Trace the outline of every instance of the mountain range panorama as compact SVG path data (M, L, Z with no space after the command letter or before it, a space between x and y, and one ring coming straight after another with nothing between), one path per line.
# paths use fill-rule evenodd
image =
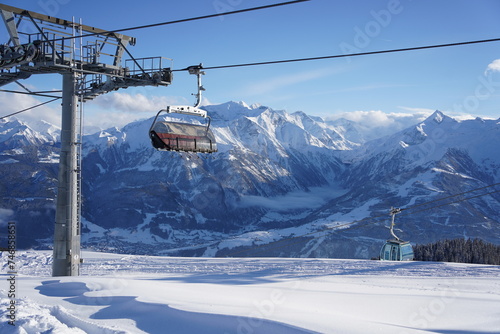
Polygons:
M389 235L388 226L390 207L408 208L396 217L396 233L403 239L416 243L427 243L442 239L479 238L498 244L500 239L500 194L493 192L500 187L491 187L441 201L445 197L492 185L500 181L500 154L498 150L500 135L500 120L475 119L459 121L437 111L422 122L383 137L368 140L360 123L345 120L329 121L300 112L291 113L262 106L230 102L205 107L212 119L212 127L220 152L210 155L155 151L150 145L148 132L152 119L133 122L121 128L112 128L84 136L82 173L83 183L83 247L118 252L196 256L280 256L368 258L375 256ZM55 212L59 143L57 127L45 122L29 125L13 118L0 120L0 158L1 174L0 225L11 219L18 222L18 243L23 247L47 248L51 245Z

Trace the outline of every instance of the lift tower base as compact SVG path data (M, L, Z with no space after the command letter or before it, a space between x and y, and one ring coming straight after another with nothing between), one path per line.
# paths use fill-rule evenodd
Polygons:
M79 276L80 252L80 221L77 203L79 194L78 188L79 182L79 167L77 163L77 146L79 144L75 135L77 132L77 121L76 117L78 108L75 88L76 86L76 77L74 72L63 73L62 98L62 116L61 139L61 148L59 166L58 191L56 205L56 218L54 234L53 263L53 276Z

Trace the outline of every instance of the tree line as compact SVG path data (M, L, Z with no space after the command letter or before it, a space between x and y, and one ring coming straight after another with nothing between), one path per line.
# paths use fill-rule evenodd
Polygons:
M442 240L432 243L414 246L414 256L416 261L426 261L449 262L468 263L481 264L500 265L500 246L477 239L453 239L451 240Z

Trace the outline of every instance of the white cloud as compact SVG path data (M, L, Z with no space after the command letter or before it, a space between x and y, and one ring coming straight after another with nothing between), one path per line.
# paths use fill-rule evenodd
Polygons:
M101 111L97 113L90 113L85 117L84 126L84 133L88 134L93 133L101 129L106 129L114 127L120 128L127 124L137 120L141 118L137 113L123 112ZM141 116L145 116L143 113ZM154 116L153 114L148 116Z
M258 206L273 210L280 212L292 209L313 209L319 207L324 204L329 200L343 194L343 191L337 188L333 189L328 187L314 187L309 189L309 191L301 191L299 190L290 192L282 196L269 197L253 196L245 196L241 198L240 206L245 207Z
M412 113L386 113L380 110L362 111L344 112L331 117L331 119L335 119L344 118L356 122L362 126L369 128L392 127L400 128L402 126L415 124L422 121L434 112L434 110L429 110L422 110Z
M193 102L180 97L154 96L147 96L143 94L132 94L117 92L102 95L91 101L84 103L84 122L85 128L95 130L99 128L103 129L111 127L120 127L138 119L153 117L159 109L163 109L169 105L192 105ZM61 125L61 100L57 100L51 103L15 115L16 118L31 125L43 120L57 126ZM27 95L0 92L0 117L23 110L51 99L45 98L37 98L33 96ZM211 104L205 97L202 101L202 105Z
M435 110L433 109L425 108L407 107L403 106L399 106L398 108L415 113L420 114L428 115L432 114Z
M500 59L496 59L488 65L486 71L485 70L485 75L491 72L500 72Z
M335 120L341 118L356 122L362 132L367 140L385 136L415 125L424 120L434 112L434 110L428 109L403 107L402 109L408 110L413 109L414 113L386 113L380 110L363 111L343 112L327 118L330 120Z
M98 97L93 101L87 102L88 106L85 113L85 128L90 129L100 128L104 129L112 127L121 127L136 120L155 116L158 111L165 108L169 105L191 105L192 103L187 101L183 98L163 96L147 96L141 93L133 94L116 92L108 94L102 95Z
M49 98L38 99L30 95L26 95L0 92L0 103L1 107L0 116L3 116L20 111L50 100ZM55 125L60 125L61 116L60 115L60 99L53 102L15 115L15 117L28 123L31 123L43 120Z
M110 94L101 95L91 102L89 102L107 110L111 109L122 112L132 112L134 113L151 112L157 111L164 108L169 105L176 104L190 104L183 100L175 97L157 96L146 96L139 93L131 95L131 94L115 92Z

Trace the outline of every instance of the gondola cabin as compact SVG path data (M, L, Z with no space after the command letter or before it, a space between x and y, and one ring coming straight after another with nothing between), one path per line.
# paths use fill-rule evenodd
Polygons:
M151 129L149 134L151 139L152 144L157 150L172 151L210 153L217 152L217 146L214 135L210 129L205 126L201 125L190 124L175 122L160 121L155 123Z
M398 208L391 208L390 213L391 217L390 233L394 239L387 240L387 241L383 246L380 252L380 260L397 261L412 261L414 258L414 254L413 249L409 241L404 241L399 238L394 232L395 222L395 218L396 214L400 213L402 210Z
M387 240L387 241L380 251L380 259L390 261L412 261L414 258L414 254L412 246L409 241L395 240Z

